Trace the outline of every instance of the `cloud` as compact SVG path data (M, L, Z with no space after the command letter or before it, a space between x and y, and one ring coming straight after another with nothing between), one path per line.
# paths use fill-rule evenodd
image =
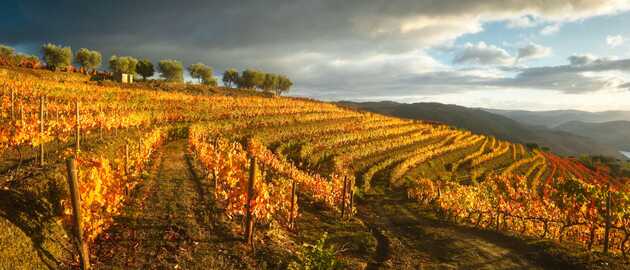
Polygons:
M561 24L559 23L554 23L556 24L551 24L546 26L540 30L540 33L543 35L552 35L556 33L560 30L561 26Z
M607 45L613 48L616 47L620 46L624 43L624 39L621 35L609 36L611 35L607 36L606 41Z
M511 19L508 20L507 25L510 28L527 28L536 26L540 23L534 17L530 16L520 16L522 17L518 17Z
M565 65L527 68L517 69L517 75L511 78L504 78L488 84L523 88L549 90L556 90L573 94L595 92L603 90L609 90L620 89L625 84L630 83L630 78L627 74L630 69L630 59L614 60L601 58L597 59L589 55L584 55L580 56L572 56L568 58L570 65Z
M523 47L518 49L518 52L517 61L530 60L543 58L548 56L552 53L552 49L548 47L546 47L533 43L529 43L529 44Z
M465 44L462 49L457 52L454 59L453 58L453 63L458 64L466 64L489 65L505 65L510 64L514 62L514 58L511 56L503 49L493 45L488 45L482 41L477 44L469 43Z
M446 66L427 54L428 49L450 43L464 35L484 31L485 24L493 22L506 22L519 27L531 27L538 25L556 26L597 16L615 14L630 10L630 0L557 0L545 1L459 0L423 1L418 0L381 1L349 0L345 1L327 0L210 1L194 0L179 4L169 0L107 1L47 1L21 0L0 9L0 36L4 42L14 46L36 48L44 42L53 42L78 48L85 47L100 50L106 60L112 54L146 57L154 61L166 58L178 59L187 64L201 61L220 71L230 67L241 69L251 67L286 74L295 80L295 90L310 96L323 95L341 97L358 93L366 95L388 90L400 94L412 92L418 93L455 92L464 87L479 87L493 76L509 76L503 71L493 71L477 78L482 72L466 71ZM503 65L513 64L515 58L502 48L491 45L477 43L458 53L454 61L462 64ZM412 79L419 76L429 80L431 86ZM461 79L468 84L454 83L453 78ZM531 60L543 54L534 53Z
M582 55L574 55L569 57L568 59L570 63L570 65L576 66L580 66L589 64L593 62L598 58L590 54L584 54Z

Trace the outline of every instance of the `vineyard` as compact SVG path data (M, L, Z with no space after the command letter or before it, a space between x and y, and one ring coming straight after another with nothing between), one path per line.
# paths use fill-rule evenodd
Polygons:
M359 205L370 203L370 197L401 189L410 200L433 211L443 220L480 229L501 231L523 236L575 244L587 249L627 256L630 249L630 180L617 177L603 165L587 166L577 160L436 123L399 119L351 109L313 100L289 98L210 96L106 86L86 81L80 74L34 76L17 68L0 77L0 188L17 191L26 182L47 181L58 190L59 201L57 215L65 230L79 236L81 258L90 257L88 247L99 245L124 210L130 196L145 180L158 150L173 140L182 139L192 160L201 168L203 179L216 205L225 216L239 225L238 232L252 248L263 245L259 235L276 226L293 233L299 233L301 227L296 225L305 214L302 209L307 201L341 222L362 217ZM73 209L72 191L67 193L70 164L75 168L80 209Z

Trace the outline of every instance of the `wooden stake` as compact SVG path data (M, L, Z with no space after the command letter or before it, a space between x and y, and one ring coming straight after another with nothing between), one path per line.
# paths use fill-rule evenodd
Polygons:
M246 213L245 234L247 242L253 247L254 242L253 240L254 218L252 213L251 204L254 198L254 188L256 180L257 165L255 157L251 157L250 160L249 177L247 193Z
M214 168L212 168L212 172L214 187L214 199L217 200L218 185L217 170ZM213 143L214 145L213 151L217 151L215 150L218 149L218 140L215 138Z
M341 218L343 219L345 212L346 192L347 194L347 176L344 176L343 189L341 205Z
M295 209L295 205L296 201L295 202L296 190L296 184L294 179L292 179L291 196L291 201L289 219L289 228L292 229L294 228Z
M20 103L20 108L19 106L20 114L20 121L23 126L25 122L24 117L24 110L23 105L24 104Z
M354 179L350 184L350 202L349 211L350 215L348 216L352 216L353 211L354 193Z
M215 200L217 200L218 184L217 173L215 169L213 167L212 172L214 188L213 195Z
M79 101L76 101L75 107L76 119L76 138L75 147L76 155L78 155L80 151L80 118L79 105L80 107Z
M45 156L44 158L45 153L43 140L44 136L45 119L44 116L44 99L43 95L40 99L40 149L40 166L44 167L45 160Z
M129 175L129 143L125 144L125 175Z
M73 158L69 158L66 163L67 167L69 189L70 189L71 200L73 211L73 215L72 219L74 224L74 235L77 247L80 257L81 269L90 269L89 257L89 253L87 244L84 240L83 235L83 229L80 196L78 189L78 184L75 160Z
M99 104L98 110L99 108L99 139L102 140L103 140L103 124L102 122L103 114L101 106Z
M608 253L609 245L609 237L611 226L611 212L612 202L611 193L609 188L608 186L608 190L606 202L606 217L605 215L606 221L605 228L603 252L606 254Z
M15 119L15 91L13 88L11 91L11 111L10 115L11 117L11 121L14 121Z

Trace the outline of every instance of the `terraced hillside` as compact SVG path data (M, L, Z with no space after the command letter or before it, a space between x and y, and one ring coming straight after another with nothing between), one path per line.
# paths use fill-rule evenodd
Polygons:
M587 167L578 161L444 125L400 119L367 112L352 110L313 100L289 98L194 96L181 93L103 86L87 81L81 75L31 74L12 69L0 78L1 103L0 112L0 184L4 189L1 217L4 224L0 234L7 234L19 227L22 239L31 238L41 261L29 266L36 268L53 265L75 265L75 251L71 244L72 210L67 191L65 159L73 156L77 160L84 240L89 244L93 259L100 267L147 267L154 255L161 266L193 268L214 259L236 268L284 267L305 261L300 242L315 242L323 231L329 231L334 241L352 243L337 255L348 268L413 268L430 265L474 267L476 263L507 269L549 266L517 254L526 246L506 247L505 242L519 241L479 235L479 229L495 230L528 237L552 239L624 255L630 247L630 201L628 180L615 177L602 166ZM0 265L29 264L5 259L29 248L22 246L3 246L17 253L0 254ZM144 249L138 256L123 259L110 251ZM437 238L431 243L412 236L429 231ZM250 248L260 253L250 261L238 259ZM15 216L15 204L30 205L40 210L24 209L24 213ZM249 241L225 245L244 235ZM464 257L454 258L456 250L468 250ZM449 246L445 238L454 235L457 239ZM450 223L443 226L428 215ZM506 261L492 264L491 260L507 257ZM414 229L400 226L401 218ZM444 246L438 251L431 249L435 244ZM224 243L211 246L210 240Z

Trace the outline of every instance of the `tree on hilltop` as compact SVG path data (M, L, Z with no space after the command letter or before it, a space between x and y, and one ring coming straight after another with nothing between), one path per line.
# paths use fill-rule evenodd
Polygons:
M15 53L15 49L9 46L2 44L0 44L0 57L5 58L11 57Z
M293 86L293 82L286 76L284 75L280 75L278 78L278 86L276 92L277 95L281 95L283 93L288 92L291 87Z
M188 70L192 78L198 79L200 83L206 84L209 85L216 85L216 81L213 75L213 69L210 67L202 63L196 63L196 64L189 65Z
M160 71L162 78L168 81L173 82L183 82L183 67L182 63L176 60L172 60L166 59L168 60L163 60L159 61L158 67Z
M78 64L87 71L88 70L94 69L100 66L101 65L102 57L100 52L94 50L90 50L85 48L82 48L77 51L75 58L75 62Z
M150 77L154 75L155 70L153 64L147 59L143 59L138 61L136 68L137 73L143 77L143 81Z
M230 88L236 85L238 85L237 84L239 80L239 74L237 70L232 68L228 69L223 73L223 79L222 77L223 82L226 87Z
M72 62L72 51L70 47L63 47L53 44L49 43L42 46L42 50L47 67L52 70L56 70L59 68L65 68L71 66Z
M135 75L138 62L138 60L137 59L129 56L118 56L114 55L110 58L109 63L109 67L112 72L117 73L123 73Z
M264 82L263 83L263 87L262 87L264 91L269 92L274 90L277 89L277 88L279 84L279 76L275 74L270 73L266 73L265 76Z
M243 71L238 82L238 86L241 88L254 89L257 87L262 88L262 86L264 82L265 77L263 73L257 70L251 69L245 69L247 70Z

